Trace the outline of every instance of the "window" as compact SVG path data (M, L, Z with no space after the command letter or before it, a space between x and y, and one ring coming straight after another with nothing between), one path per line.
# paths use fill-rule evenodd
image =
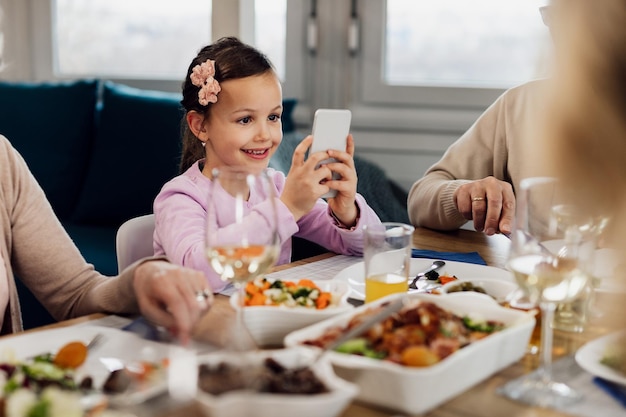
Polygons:
M369 28L363 32L363 62L375 64L364 65L362 82L363 100L367 103L394 103L427 106L483 107L493 101L502 90L543 75L550 46L548 29L544 26L538 8L545 4L546 0L474 0L470 2L463 0L390 0L384 1L364 0L362 4L363 27Z
M260 50L265 53L274 65L280 78L284 81L286 72L285 66L286 24L286 18L287 0L255 0L255 12L254 16L255 28L255 46Z
M436 1L388 0L386 11L384 51L384 81L390 85L430 85L464 87L508 87L521 83L537 76L538 64L542 59L542 49L547 31L541 20L538 8L545 2L541 0L508 1L494 0L440 0Z
M187 69L188 64L200 48L210 41L212 0L56 0L53 4L53 50L55 75L62 77L115 77L153 79L180 79Z

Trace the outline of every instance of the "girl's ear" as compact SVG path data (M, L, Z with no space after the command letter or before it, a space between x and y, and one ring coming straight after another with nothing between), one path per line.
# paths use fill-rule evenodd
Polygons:
M205 125L205 116L196 111L192 110L186 114L186 120L189 127L193 134L204 143L208 140L208 134Z

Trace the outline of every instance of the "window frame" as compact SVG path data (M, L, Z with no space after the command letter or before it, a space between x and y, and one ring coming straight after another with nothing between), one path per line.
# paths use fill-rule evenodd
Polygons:
M440 108L484 108L490 104L506 90L504 88L423 86L391 86L383 83L384 38L386 17L386 1L374 0L361 0L361 7L362 27L368 30L361 30L362 42L365 47L362 50L362 70L360 86L362 93L362 100L363 104L386 105L407 105L419 107Z

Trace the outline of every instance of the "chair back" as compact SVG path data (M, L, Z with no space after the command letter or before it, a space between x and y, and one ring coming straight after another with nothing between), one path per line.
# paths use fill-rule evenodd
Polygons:
M122 271L128 266L134 262L142 258L154 255L153 242L153 236L155 225L154 214L149 214L129 219L119 227L116 236L116 251L118 267L118 272Z

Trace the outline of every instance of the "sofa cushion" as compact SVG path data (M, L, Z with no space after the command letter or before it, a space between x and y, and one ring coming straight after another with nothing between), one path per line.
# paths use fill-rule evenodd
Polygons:
M44 190L52 206L59 217L63 219L69 217L79 196L87 165L94 132L94 118L97 94L97 82L84 80L73 82L43 83L14 83L0 82L0 133L6 136L22 155L36 178Z
M73 222L85 224L119 225L124 221L134 217L152 212L152 203L164 183L177 174L181 147L180 124L183 114L178 94L144 90L134 88L105 81L102 93L102 105L97 125L97 131L83 191L72 218Z
M290 133L295 131L295 122L293 118L293 114L295 107L297 103L297 100L293 98L284 98L283 101L283 111L281 119L283 133Z

